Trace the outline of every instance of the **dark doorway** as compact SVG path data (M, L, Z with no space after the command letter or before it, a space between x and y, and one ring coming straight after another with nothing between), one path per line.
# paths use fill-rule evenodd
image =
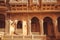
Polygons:
M18 29L22 29L22 21L18 21L17 26Z
M40 32L40 28L39 19L37 17L33 17L31 20L31 32L33 32L34 34L34 32L38 34Z
M47 35L47 40L53 40L55 37L54 31L54 27L52 19L50 17L46 17L45 16L43 25L44 27L44 34Z
M58 17L57 21L58 25L57 23L58 27L58 32L60 32L60 17Z
M22 26L22 21L18 21L17 24L17 29L16 33L21 35L22 33L23 35Z
M5 28L5 16L2 14L0 14L0 28Z

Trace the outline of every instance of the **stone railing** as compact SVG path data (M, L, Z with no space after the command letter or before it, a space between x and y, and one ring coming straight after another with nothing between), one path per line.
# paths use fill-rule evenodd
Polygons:
M54 4L50 5L52 4L48 5L43 5L42 3L41 7L40 7L36 5L37 6L33 6L23 5L25 6L21 5L13 5L15 6L10 5L11 7L9 8L11 9L7 11L10 12L60 12L60 4Z
M10 4L12 10L15 8L17 11L19 7L21 11L21 9L25 10L23 9L30 10L60 10L60 4L58 3L47 3L49 4L45 3L40 5L38 4L39 5L35 4L30 4L32 5L28 4L23 4L25 3L21 4L23 3L18 4L16 3L14 4Z
M46 36L42 35L31 35L33 36L29 35L25 36L21 35L5 35L1 37L1 40L46 40Z

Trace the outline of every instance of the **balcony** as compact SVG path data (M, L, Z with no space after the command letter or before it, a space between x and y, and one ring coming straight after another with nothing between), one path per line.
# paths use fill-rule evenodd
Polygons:
M6 11L9 12L15 13L24 12L60 12L60 4L58 3L51 3L45 4L47 3L42 3L40 6L40 4L28 3L30 4L26 3L28 4L17 2L19 3L14 3L13 1L11 5L10 3L10 10Z
M4 6L0 6L0 11L3 12L1 11L6 11L7 9L8 8Z
M6 4L6 0L0 0L0 11L4 11L7 10Z
M60 7L58 5L58 8L53 7L49 8L50 7L44 7L40 9L39 7L30 7L30 8L26 6L25 7L19 6L21 7L11 7L11 10L6 11L9 12L14 13L25 12L60 12Z

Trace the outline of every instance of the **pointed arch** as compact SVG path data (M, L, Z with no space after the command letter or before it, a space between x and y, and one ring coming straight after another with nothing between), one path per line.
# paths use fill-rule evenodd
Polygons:
M40 26L39 19L37 17L33 17L31 20L31 32L38 32L39 34L40 30Z
M22 21L19 20L17 23L17 28L16 33L19 34L23 34L23 28L22 24L23 26Z
M44 34L52 36L53 34L54 36L54 28L52 19L50 17L46 17L43 19L44 23L43 22L44 30Z
M22 29L22 21L18 21L17 24L17 28L20 29L18 28Z

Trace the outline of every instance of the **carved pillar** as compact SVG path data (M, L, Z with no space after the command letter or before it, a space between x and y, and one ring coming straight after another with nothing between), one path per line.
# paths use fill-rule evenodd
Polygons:
M9 32L10 35L14 33L12 32L13 30L12 26L13 22L14 21L9 20L10 23Z
M18 20L15 20L15 32L17 32L17 24Z
M9 20L6 19L5 22L5 33L9 33L9 29L10 25Z
M54 30L56 36L58 31L57 26L57 20L53 20L54 26Z
M9 33L9 28L10 24L9 23L9 19L7 14L5 14L5 34Z
M24 36L27 35L27 24L26 20L23 20L23 34Z
M10 35L15 34L16 22L11 20L10 21Z
M31 35L31 20L29 18L28 23L28 35Z
M40 30L42 32L40 32L42 36L44 33L43 24L43 20L41 18L40 23Z

